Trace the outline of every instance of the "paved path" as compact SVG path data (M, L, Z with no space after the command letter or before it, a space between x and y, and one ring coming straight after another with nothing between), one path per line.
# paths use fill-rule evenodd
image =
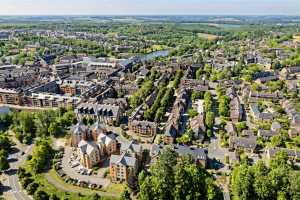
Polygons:
M10 167L6 174L8 178L8 185L6 186L10 187L10 190L7 191L8 195L13 197L13 199L20 200L31 200L32 198L28 195L26 193L22 188L19 182L19 180L17 174L18 168L23 164L27 157L27 155L31 154L32 150L32 149L34 145L29 145L31 146L27 146L24 150L25 154L23 155L22 156L20 151L19 151L9 155Z

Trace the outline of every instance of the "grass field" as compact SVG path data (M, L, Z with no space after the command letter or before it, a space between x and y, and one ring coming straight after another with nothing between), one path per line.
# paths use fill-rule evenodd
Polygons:
M217 35L202 33L198 33L198 37L204 38L210 40L215 40L219 38Z
M297 35L293 36L295 42L296 42L300 43L300 35Z

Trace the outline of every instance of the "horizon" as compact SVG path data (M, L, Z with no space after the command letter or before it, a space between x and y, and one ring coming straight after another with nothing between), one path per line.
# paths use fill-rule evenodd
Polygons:
M0 0L1 4L0 11L0 16L66 16L71 15L91 16L89 15L98 16L148 16L161 15L159 16L190 15L194 16L199 15L246 16L268 16L272 15L287 16L300 16L300 1L296 0L225 0L188 0L184 1L180 0L173 0L171 5L167 0L152 0L151 2L144 0L71 0L66 0L62 2L58 0L52 0L51 2L44 0ZM70 5L72 2L72 8Z

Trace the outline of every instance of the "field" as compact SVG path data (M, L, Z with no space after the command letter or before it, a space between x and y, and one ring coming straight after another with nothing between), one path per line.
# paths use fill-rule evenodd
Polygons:
M204 38L210 40L215 40L219 38L219 36L211 34L202 33L198 33L198 36L202 38Z
M296 35L292 38L294 38L294 41L300 43L300 35Z

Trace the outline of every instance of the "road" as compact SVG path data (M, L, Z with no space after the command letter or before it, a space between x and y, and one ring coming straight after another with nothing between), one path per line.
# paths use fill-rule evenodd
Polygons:
M221 162L223 163L225 159L225 156L228 155L231 161L235 156L234 152L230 152L227 148L224 148L220 147L220 140L219 135L215 134L212 138L211 136L209 147L208 145L208 155L211 159L215 158Z
M28 146L24 149L23 150L25 154L23 155L21 155L21 151L17 151L20 150L16 148L16 151L13 153L9 155L10 168L6 173L7 177L8 175L8 179L7 183L10 190L7 191L8 194L13 194L11 195L7 195L13 197L13 199L20 200L32 200L32 198L28 195L23 190L19 182L17 174L18 168L23 164L27 157L27 155L31 154L32 150L34 145L29 145L31 146Z

